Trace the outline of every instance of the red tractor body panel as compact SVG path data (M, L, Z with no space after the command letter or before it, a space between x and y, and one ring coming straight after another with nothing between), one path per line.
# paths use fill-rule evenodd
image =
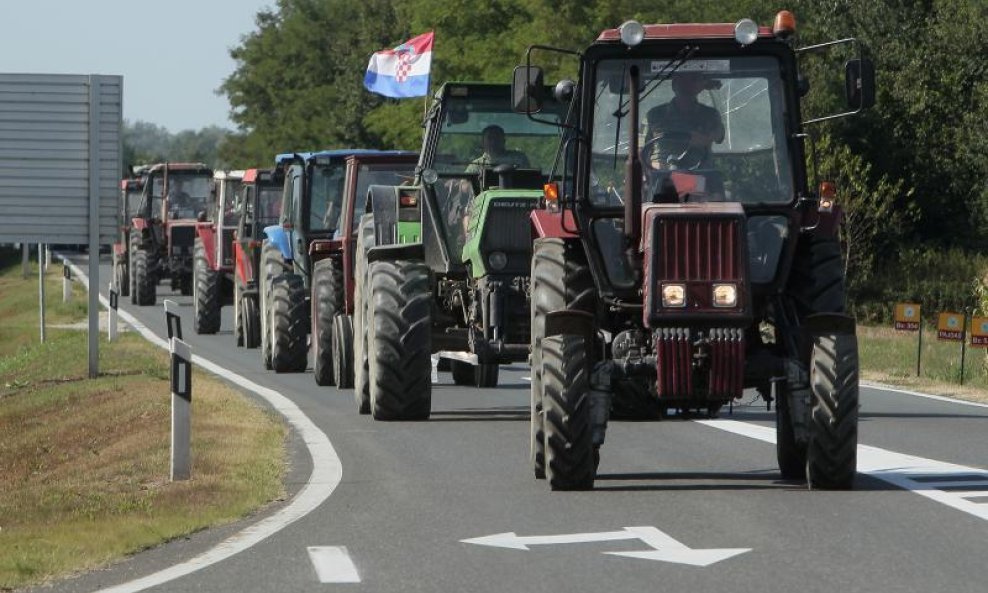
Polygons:
M532 211L530 216L532 224L534 236L537 238L569 238L574 239L579 238L575 218L570 210L556 211L541 210L537 209Z

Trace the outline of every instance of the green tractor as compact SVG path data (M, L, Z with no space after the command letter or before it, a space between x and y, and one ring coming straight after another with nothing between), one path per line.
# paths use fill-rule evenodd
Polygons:
M443 365L448 364L456 384L496 387L500 364L529 359L528 289L532 246L530 212L541 205L546 174L554 164L560 135L558 126L534 121L511 110L510 85L475 83L447 83L438 90L425 122L425 133L413 186L370 186L357 240L354 332L355 394L360 412L382 420L425 419L431 414L431 355L438 354ZM565 118L559 103L547 100L540 116L556 125Z

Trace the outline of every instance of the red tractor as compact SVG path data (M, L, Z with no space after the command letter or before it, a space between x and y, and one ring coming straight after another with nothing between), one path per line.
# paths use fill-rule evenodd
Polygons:
M355 249L361 216L367 211L366 202L370 185L399 185L410 181L419 156L414 153L371 153L347 156L342 211L338 226L333 239L315 239L309 243L309 252L313 267L311 287L311 344L315 382L320 385L336 385L340 388L352 388L354 379L353 356L353 328Z
M198 334L215 334L221 327L221 307L233 296L234 249L233 244L238 222L236 208L236 202L244 175L244 171L219 171L214 174L210 205L204 220L200 220L196 228L196 236L193 255L193 277L194 331Z
M533 212L534 244L531 281L532 357L531 448L534 473L556 490L592 489L611 412L667 416L710 416L752 387L777 406L777 458L786 479L806 479L812 488L851 488L855 476L858 414L858 361L854 319L846 314L842 258L837 232L840 220L832 183L811 183L807 170L808 123L859 112L874 101L873 67L853 38L798 50L794 46L795 18L783 10L772 27L760 27L748 18L733 24L642 25L634 21L604 32L580 55L580 82L564 81L555 86L555 97L572 103L556 182L545 187L546 208ZM840 45L856 51L845 65L847 112L803 122L800 101L809 85L800 72L800 56ZM515 69L513 92L515 108L539 119L543 72L530 64L532 48L526 65Z
M113 276L116 289L121 296L130 296L129 254L130 236L132 221L138 214L145 181L147 167L141 166L132 168L130 177L122 180L120 184L121 190L118 215L120 223L120 230L119 241L113 244Z
M261 324L258 285L261 250L265 227L278 224L281 211L281 203L284 180L284 167L277 167L273 169L248 169L243 175L241 192L237 205L237 226L234 241L235 266L234 283L235 332L237 345L257 349L261 344Z
M139 212L133 217L129 241L129 273L131 285L131 301L139 305L153 305L156 300L157 285L163 280L168 280L172 290L178 290L184 295L192 294L192 272L193 250L199 218L207 213L213 171L205 165L200 163L162 163L148 168Z

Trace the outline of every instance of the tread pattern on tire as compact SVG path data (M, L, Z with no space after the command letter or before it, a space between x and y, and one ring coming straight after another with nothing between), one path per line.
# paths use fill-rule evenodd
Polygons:
M574 309L592 312L594 308L594 285L590 270L577 246L558 238L544 238L535 240L533 254L531 280L531 348L532 354L531 367L531 388L530 457L536 478L545 479L545 461L544 444L540 341L544 337L545 315L550 312L563 309Z
M269 297L271 281L285 271L284 261L280 251L277 246L265 240L261 249L260 264L258 272L259 302L259 312L262 362L265 369L271 370L272 366L271 359L271 332L269 327L270 317Z
M370 398L369 367L367 348L367 333L366 324L368 303L366 298L367 288L367 271L366 253L375 243L374 219L372 214L365 214L361 219L360 227L358 233L357 251L355 259L354 315L353 323L354 329L354 397L360 414L370 414L371 410Z
M431 410L431 298L429 269L424 263L412 261L382 261L371 264L368 275L370 287L367 327L370 393L372 415L377 420L423 420L429 417Z
M248 295L241 298L241 316L244 327L244 346L249 349L254 348L258 348L261 344L261 324L258 301L257 295Z
M140 247L140 239L133 235L132 243L131 260L133 264L134 288L134 303L140 306L154 305L156 300L156 283L150 274L149 265L149 256L148 251Z
M272 280L270 291L271 325L271 359L272 369L279 373L288 372L302 372L306 369L308 356L306 340L308 332L308 312L306 307L305 290L302 278L295 274L286 273Z
M209 268L205 246L198 236L195 240L193 266L194 296L194 316L193 329L198 334L215 334L220 328L221 322L220 283L221 277L220 273Z
M583 490L592 488L595 477L595 463L590 409L589 376L585 337L571 335L560 335L542 339L542 377L544 405L544 423L546 467L546 476L552 490Z
M818 336L814 343L810 378L812 395L811 437L807 447L806 468L807 479L812 489L848 489L852 487L856 471L856 457L858 426L858 363L856 335L851 334L831 334Z
M311 300L312 306L312 340L314 378L316 383L321 386L336 385L336 380L333 369L333 343L332 338L333 322L343 303L343 270L338 261L332 258L326 258L315 263L313 267Z
M352 316L340 314L334 318L332 331L333 349L333 372L339 389L353 389L354 378L353 357L353 329Z

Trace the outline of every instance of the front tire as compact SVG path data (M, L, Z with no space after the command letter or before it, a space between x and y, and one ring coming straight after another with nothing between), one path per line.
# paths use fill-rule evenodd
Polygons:
M135 291L134 289L134 299L136 305L143 306L154 305L156 300L156 283L150 273L149 266L149 255L146 249L135 247L130 255L133 266Z
M367 323L368 293L367 278L368 272L367 251L374 246L375 238L374 219L372 214L367 214L362 217L358 234L357 251L355 259L354 312L354 396L358 409L358 413L363 415L371 413L369 373L369 364L367 348Z
M541 377L543 390L546 477L552 490L587 490L593 487L596 470L596 461L592 438L589 389L589 377L585 338L574 335L560 335L542 339L542 370Z
M195 242L193 266L194 292L194 329L197 334L215 334L220 328L221 323L220 302L220 273L210 269L203 241L197 237Z
M307 367L307 346L306 342L308 323L304 285L301 277L294 274L282 274L271 283L270 295L271 349L271 367L277 373L292 372L304 372Z
M429 268L423 263L412 261L382 261L371 264L369 277L370 289L368 296L367 339L371 408L374 420L428 420L431 410L431 302Z
M241 316L243 325L244 339L244 346L249 349L258 348L261 344L261 321L257 295L247 295L242 297L241 304Z
M544 238L534 241L531 278L531 349L532 353L530 415L530 460L537 479L545 479L545 448L541 346L545 333L545 315L553 311L571 309L592 312L594 307L594 285L589 267L586 263L578 244L554 238Z
M340 314L335 317L333 322L332 337L333 372L339 389L349 389L354 387L354 341L352 316Z
M336 384L336 379L333 367L333 348L332 335L334 319L341 307L343 294L343 275L342 268L336 260L328 258L316 262L313 267L311 300L312 304L312 340L314 379L317 385L328 386Z
M852 489L856 471L856 458L859 398L858 387L858 357L856 336L852 334L827 334L816 337L813 344L810 380L812 393L811 430L806 459L806 476L811 489Z
M806 446L797 442L794 428L789 399L788 389L780 386L776 401L776 444L778 465L783 479L792 480L805 480L806 462Z
M262 362L265 369L272 369L271 355L270 306L270 286L273 279L283 273L286 267L280 251L277 246L265 240L262 247L260 259L260 265L258 279L260 305L259 310Z

